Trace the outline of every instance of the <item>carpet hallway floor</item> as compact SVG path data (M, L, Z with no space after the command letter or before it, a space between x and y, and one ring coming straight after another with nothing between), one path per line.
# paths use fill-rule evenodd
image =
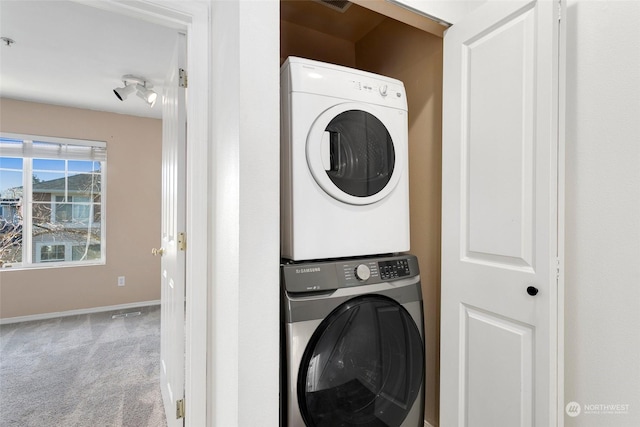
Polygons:
M0 325L0 427L166 427L159 380L160 360L160 306L151 306L121 311L106 312L11 324ZM140 312L139 316L112 318L113 314Z

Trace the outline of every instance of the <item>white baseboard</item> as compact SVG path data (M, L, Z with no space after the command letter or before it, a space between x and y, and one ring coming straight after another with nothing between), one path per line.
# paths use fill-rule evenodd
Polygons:
M40 320L69 316L95 313L118 310L124 310L133 308L157 305L160 305L161 301L159 300L153 300L151 301L147 301L123 304L108 306L95 307L86 309L81 309L65 311L22 316L0 319L0 325L29 321Z

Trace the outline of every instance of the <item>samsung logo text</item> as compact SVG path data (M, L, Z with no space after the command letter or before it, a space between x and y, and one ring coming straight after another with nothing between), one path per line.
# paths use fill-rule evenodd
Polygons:
M296 274L312 273L321 271L321 268L317 267L313 267L309 268L304 268L296 269Z

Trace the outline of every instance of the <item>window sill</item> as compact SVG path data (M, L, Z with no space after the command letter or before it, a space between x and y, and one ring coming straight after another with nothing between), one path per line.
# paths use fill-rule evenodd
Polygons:
M106 260L98 260L94 261L90 261L81 263L77 262L42 263L26 265L26 266L20 263L10 264L6 264L0 267L0 272L11 271L25 271L47 269L67 268L82 267L92 267L106 265Z

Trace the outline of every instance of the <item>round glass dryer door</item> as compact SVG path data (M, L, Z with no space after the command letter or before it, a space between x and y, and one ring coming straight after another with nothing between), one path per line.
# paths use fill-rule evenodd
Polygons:
M377 295L364 295L347 301L332 312L321 324L313 335L303 355L297 381L298 401L302 417L308 427L399 427L410 411L419 393L423 378L423 343L418 329L410 315L400 304L389 298Z
M379 112L370 106L352 103L336 105L324 112L315 122L309 134L307 142L307 160L314 179L330 196L347 203L359 205L371 204L382 199L394 189L399 179L401 169L398 162L400 153L396 149L396 142L383 122L379 118Z

